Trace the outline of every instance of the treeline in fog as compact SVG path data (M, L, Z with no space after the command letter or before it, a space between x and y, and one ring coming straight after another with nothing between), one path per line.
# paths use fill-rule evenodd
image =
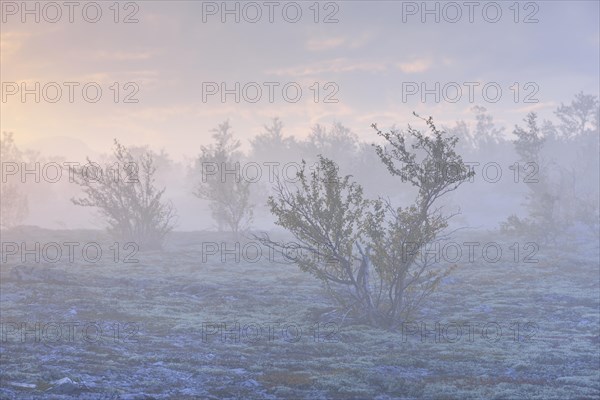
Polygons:
M189 159L177 162L169 156L168 149L157 150L141 145L124 146L116 137L112 151L95 158L69 160L59 155L39 154L19 146L19 133L2 132L2 229L33 225L50 228L107 228L118 235L143 236L151 242L162 242L171 230L214 230L235 232L270 230L275 220L267 204L268 197L274 195L278 184L295 186L304 161L307 171L314 171L320 155L335 162L341 176L349 175L362 186L367 197L385 199L396 204L408 205L417 193L417 189L396 179L381 161L373 144L382 144L376 127L366 127L372 134L372 142L361 141L353 130L339 122L329 126L315 125L308 136L302 139L287 135L285 121L275 118L266 122L261 133L250 140L248 150L244 151L240 137L245 127L233 126L228 120L217 123L211 134L211 142L204 145ZM440 203L456 216L451 222L457 226L496 229L553 241L559 236L598 235L598 97L581 93L556 109L552 120L542 120L534 113L524 115L521 123L512 127L498 125L489 111L482 107L472 107L472 120L439 127L449 135L458 138L455 150L472 174L460 190L449 193ZM131 221L130 210L138 210L139 218L149 219L139 226ZM454 174L453 165L443 165L438 172L443 175ZM424 127L423 121L413 116L411 126L420 129ZM390 132L405 132L408 127L390 127ZM110 193L126 193L117 200L110 198Z

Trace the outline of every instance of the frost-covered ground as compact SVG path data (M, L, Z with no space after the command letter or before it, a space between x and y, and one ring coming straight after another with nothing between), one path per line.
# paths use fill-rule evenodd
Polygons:
M331 303L316 280L293 266L261 260L252 264L252 247L237 263L230 254L224 264L219 253L201 258L208 253L207 243L220 243L223 238L210 233L174 233L163 252L137 253L138 263L123 263L129 251L121 249L117 257L107 244L100 262L87 264L76 249L72 264L64 253L60 263L21 261L14 255L3 260L0 271L2 332L0 398L160 399L281 398L363 399L428 398L545 399L596 398L600 396L599 288L598 241L542 246L533 256L537 263L521 262L531 252L521 244L517 263L508 237L501 244L505 257L495 264L482 258L480 249L471 263L466 256L403 331L391 333L346 321L340 326ZM3 233L2 242L50 243L106 241L101 232L26 230ZM471 241L490 242L496 233L462 232L459 242Z

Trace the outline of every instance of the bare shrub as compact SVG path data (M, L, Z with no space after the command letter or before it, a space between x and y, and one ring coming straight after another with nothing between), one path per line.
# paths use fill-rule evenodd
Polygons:
M84 197L71 199L73 203L80 206L97 208L108 225L108 230L111 235L119 240L137 243L141 249L153 249L162 247L165 236L174 228L176 217L175 210L170 202L162 200L166 188L158 189L155 184L154 176L156 172L152 154L146 152L137 157L133 157L126 147L122 145L115 139L114 144L114 157L120 169L118 173L108 173L112 170L110 164L106 164L99 177L93 176L83 167L75 169L73 176L76 183L83 189ZM88 159L89 166L95 164Z

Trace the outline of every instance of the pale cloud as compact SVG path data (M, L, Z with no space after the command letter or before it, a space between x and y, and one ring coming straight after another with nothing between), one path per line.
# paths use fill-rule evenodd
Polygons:
M419 73L427 71L431 65L431 61L424 59L418 59L413 61L407 62L401 62L396 64L396 67L400 69L403 73Z
M251 119L258 114L253 104L244 107L239 104L221 104L217 107L208 107L203 103L196 104L178 104L166 106L148 107L140 109L128 111L119 116L126 120L135 120L145 124L146 122L160 123L172 121L174 119L188 118L195 119L212 119L217 121L224 120L232 116L239 118Z
M339 47L345 43L347 39L340 37L333 37L331 38L319 38L311 39L307 42L306 46L307 50L312 51L319 51L328 50Z
M318 51L331 50L337 48L347 48L356 49L365 46L375 36L373 32L363 32L363 33L352 35L348 37L339 36L333 37L323 37L321 36L309 39L306 45L306 50L318 52Z
M21 49L26 39L32 35L25 32L8 32L0 34L0 47L2 54L2 61L4 62L6 57L15 53L20 49Z
M369 43L376 35L372 32L364 32L361 34L353 36L353 40L347 42L349 47L354 49L362 47Z
M338 58L336 59L328 60L295 67L284 68L268 71L266 73L282 76L292 76L296 77L301 76L315 75L323 73L342 73L359 71L368 72L378 72L386 70L386 66L375 62L350 60L346 58Z
M171 118L181 116L192 113L192 107L188 106L174 105L170 105L172 106L147 107L135 110L131 110L121 115L125 119L137 119L142 121L165 122L170 120Z
M161 79L159 71L153 70L124 70L122 71L117 71L111 72L112 82L119 81L123 83L132 82L139 84L141 90L146 90L161 87L167 87L175 82L175 79Z
M532 112L536 112L541 110L550 109L555 109L558 105L557 103L553 101L548 101L550 102L542 102L531 104L518 108L510 110L511 112L515 112L521 114L526 114Z
M94 82L100 84L110 84L115 81L114 74L105 72L96 72L92 73L83 75L75 81L88 82Z
M78 82L94 82L103 85L111 85L115 82L135 82L141 85L146 89L159 86L162 82L160 79L159 72L152 70L132 70L134 71L126 70L120 71L103 72L95 72L88 74L78 76L74 79L65 77L66 80L74 80Z
M92 56L97 59L110 60L120 61L139 60L146 60L156 55L158 53L155 51L148 51L130 52L112 51L108 51L100 50L92 53Z
M454 58L444 57L443 56L442 61L443 65L446 66L454 66L456 65L456 61Z

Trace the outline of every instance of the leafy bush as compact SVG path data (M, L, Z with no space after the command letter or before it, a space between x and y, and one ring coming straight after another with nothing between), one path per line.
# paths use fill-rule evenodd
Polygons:
M434 290L439 282L450 270L432 269L432 261L423 250L434 241L446 226L449 218L433 207L438 199L456 188L472 175L454 149L458 138L448 137L436 128L431 118L424 120L431 131L431 137L410 127L407 133L395 132L383 133L373 125L378 135L386 140L390 147L376 146L377 153L392 175L399 176L402 181L410 183L418 189L417 198L412 206L394 208L388 201L381 199L371 200L364 198L362 187L348 176L339 176L337 165L329 159L320 156L316 167L308 174L305 162L298 174L298 182L294 190L279 180L276 186L276 196L271 196L268 202L277 224L288 230L298 241L294 246L300 253L294 260L302 270L312 274L323 282L330 293L340 305L344 315L352 314L357 318L375 326L395 329L416 309L423 298ZM282 252L288 247L285 243L272 240L267 234L258 237L264 245ZM407 136L413 144L407 145Z

